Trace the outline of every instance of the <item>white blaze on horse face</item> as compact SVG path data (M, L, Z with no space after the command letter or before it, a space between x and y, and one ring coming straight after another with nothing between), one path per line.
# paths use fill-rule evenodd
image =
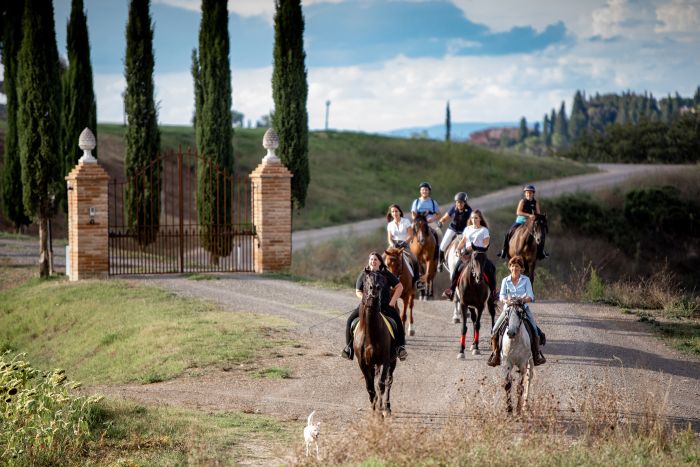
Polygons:
M510 338L514 338L518 333L521 322L520 318L515 308L511 307L509 310L508 316L509 322L508 326L507 333Z

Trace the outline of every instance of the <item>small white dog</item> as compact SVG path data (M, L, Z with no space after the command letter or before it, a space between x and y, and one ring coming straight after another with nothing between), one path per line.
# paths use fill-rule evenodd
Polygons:
M311 443L315 443L316 453L316 457L319 458L319 447L318 442L320 434L320 428L321 422L313 423L313 417L315 413L315 409L307 418L307 425L304 429L304 437L306 448L306 456L309 456L309 450Z

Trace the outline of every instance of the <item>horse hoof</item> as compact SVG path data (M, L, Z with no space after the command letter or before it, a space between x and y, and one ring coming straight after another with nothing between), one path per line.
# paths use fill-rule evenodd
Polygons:
M459 352L461 353L458 353L457 358L458 359L465 359L465 356L463 352Z
M472 355L480 355L481 353L479 349L477 348L472 350Z
M410 326L412 327L409 327L409 334L410 336L414 336L415 335L415 331L414 327Z
M474 344L471 344L469 350L469 351L473 351L475 348Z
M391 415L391 410L383 410L382 413L383 418L389 418Z
M454 317L453 318L453 324L459 324L460 322L460 318Z

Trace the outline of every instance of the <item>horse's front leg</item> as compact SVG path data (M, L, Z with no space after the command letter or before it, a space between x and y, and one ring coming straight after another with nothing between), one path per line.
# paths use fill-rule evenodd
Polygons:
M457 357L459 359L465 359L464 351L466 346L467 322L467 306L460 304L462 320L461 332L460 341L460 350Z
M528 365L527 363L523 365L519 365L519 380L517 390L517 409L518 413L525 409L527 404L527 390L524 386L529 383L527 382L528 378Z
M413 314L413 297L409 296L407 300L404 301L404 315L407 315L407 319L409 324L408 327L408 335L413 336L415 335L414 323Z
M470 350L472 351L472 355L476 355L480 354L479 347L480 320L483 312L483 304L482 307L477 310L471 309L471 317L473 325L474 332L473 341Z
M523 410L527 409L529 395L529 391L530 385L534 376L534 363L531 357L525 367L523 382Z
M393 380L392 372L390 371L391 363L382 366L382 370L380 379L379 384L381 400L381 404L380 407L382 411L382 415L385 417L389 416L391 412L390 405L390 391Z
M371 365L370 366L364 367L362 369L366 384L366 389L368 393L371 405L373 410L375 410L377 396L375 388L375 380L374 370Z
M510 362L505 362L504 369L504 386L506 402L506 409L508 413L511 413L513 410L511 399L512 378L511 373L512 366Z

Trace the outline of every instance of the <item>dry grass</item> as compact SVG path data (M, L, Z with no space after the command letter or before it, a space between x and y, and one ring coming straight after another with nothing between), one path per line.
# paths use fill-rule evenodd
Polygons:
M386 420L372 416L353 425L340 436L328 436L324 440L321 459L306 458L300 449L297 454L298 465L361 465L365 466L470 465L663 465L695 464L700 460L700 442L689 428L679 429L674 427L661 416L665 409L664 397L650 394L640 407L633 398L623 399L627 392L618 390L605 382L590 386L582 398L561 402L561 396L541 395L532 400L528 411L521 416L506 415L500 402L500 388L489 387L478 393L465 395L463 414L411 421L398 417Z

